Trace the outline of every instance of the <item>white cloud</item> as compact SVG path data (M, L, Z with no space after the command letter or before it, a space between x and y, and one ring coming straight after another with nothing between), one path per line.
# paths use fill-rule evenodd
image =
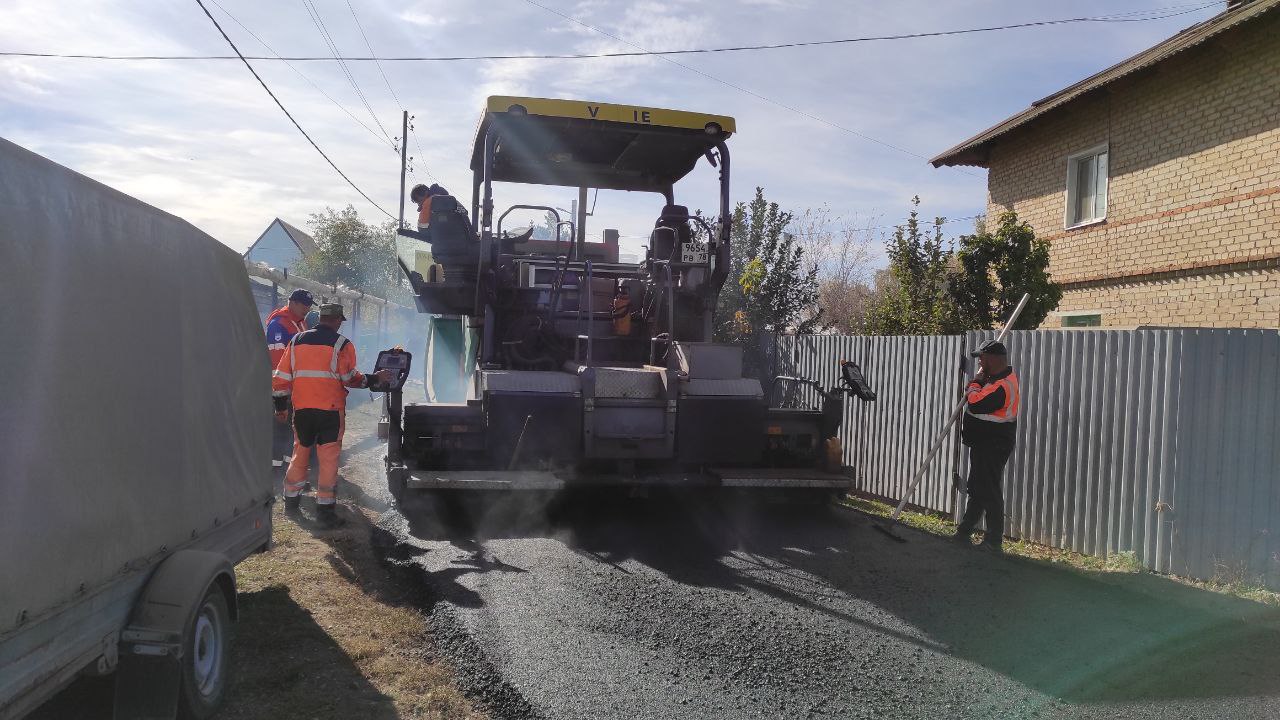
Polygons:
M415 9L410 9L402 12L397 16L400 20L419 27L434 28L442 27L450 24L451 20L450 18L431 12Z
M47 73L43 72L30 63L14 59L2 59L0 63L0 95L46 95L52 92L48 87L52 78Z

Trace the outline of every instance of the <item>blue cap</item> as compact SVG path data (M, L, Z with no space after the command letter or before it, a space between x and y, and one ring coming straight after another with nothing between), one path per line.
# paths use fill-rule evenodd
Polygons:
M307 306L311 306L315 303L312 294L308 291L301 289L297 290L293 291L289 297L289 301L294 302L298 302Z

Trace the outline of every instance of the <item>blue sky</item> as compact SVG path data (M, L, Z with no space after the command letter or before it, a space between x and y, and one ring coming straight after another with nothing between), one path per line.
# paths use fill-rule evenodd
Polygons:
M471 139L485 96L498 94L568 97L735 115L740 132L732 139L735 199L747 199L757 184L787 209L823 207L857 225L897 223L918 193L925 216L966 217L985 208L985 172L976 168L932 168L923 160L1070 84L1221 10L1223 2L1176 17L1148 22L1087 23L948 37L675 58L678 62L806 114L796 113L658 58L382 64L392 89L417 121L409 145L418 178L469 196ZM352 204L370 221L383 217L339 178L294 129L239 62L114 62L59 59L0 58L0 135L190 221L235 249L245 249L276 215L302 227L316 209ZM783 42L955 29L1206 4L1180 0L1086 0L1068 3L1031 0L923 1L746 0L712 3L701 0L536 0L545 5L650 50ZM378 56L610 52L634 49L523 0L434 0L430 2L350 1ZM152 0L5 0L0 5L0 50L117 54L226 54L230 50L193 0L157 3ZM395 214L399 159L336 62L295 64L338 105L283 63L263 61L254 66L309 133L362 189ZM246 54L269 54L246 27L284 56L329 54L303 0L205 0L217 19ZM646 233L663 201L656 196L603 192L588 231L617 226L626 237ZM351 72L378 120L392 136L398 134L400 109L374 63L350 63ZM311 0L343 55L368 53L346 0ZM545 203L567 207L574 190L507 185L499 188L496 204ZM714 174L703 168L676 188L679 200L693 207L714 207ZM805 116L811 115L914 153L903 153ZM954 233L969 230L966 222L949 226Z

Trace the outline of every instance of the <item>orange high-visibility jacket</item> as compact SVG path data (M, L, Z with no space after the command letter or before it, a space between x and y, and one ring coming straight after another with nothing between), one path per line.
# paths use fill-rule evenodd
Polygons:
M278 398L291 396L294 409L344 410L348 387L367 387L366 377L356 369L356 351L347 339L329 327L322 325L317 328L300 333L291 340L273 375L273 396Z
M966 387L966 408L962 434L963 443L970 447L990 447L1007 446L1011 448L1016 439L1017 429L1017 419L1021 404L1020 383L1012 368L1008 368L1000 373L987 378L983 382L973 381Z
M1020 386L1016 375L1010 368L987 380L986 385L972 380L966 390L966 413L971 416L988 422L1001 423L1015 422L1020 408Z
M305 322L295 321L287 305L273 311L267 318L266 331L270 361L273 369L278 366L288 344L293 336L307 329Z
M420 230L430 225L430 216L431 200L432 196L429 195L419 204L419 211L418 226Z

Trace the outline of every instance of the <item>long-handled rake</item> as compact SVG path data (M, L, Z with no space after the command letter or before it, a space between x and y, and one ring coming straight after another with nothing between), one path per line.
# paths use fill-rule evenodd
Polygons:
M927 454L914 473L911 483L892 514L886 521L873 523L872 527L895 541L905 543L906 539L896 533L895 528L903 511L922 480L925 472L941 448L952 428L959 419L965 408L966 400L962 397L948 420L938 433ZM1007 322L998 335L996 342L1003 341L1008 331L1013 327L1029 299L1029 294L1024 294Z

